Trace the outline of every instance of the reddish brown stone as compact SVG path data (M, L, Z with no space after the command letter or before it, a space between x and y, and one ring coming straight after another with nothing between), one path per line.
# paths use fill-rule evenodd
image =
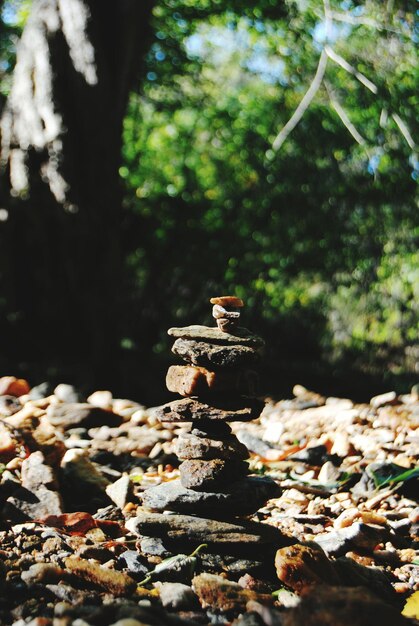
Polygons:
M203 367L193 366L170 366L167 373L166 380L166 385L169 391L185 396L204 395L211 392L232 391L247 395L255 395L257 387L257 373L248 370L242 371L219 371L215 372Z
M223 307L243 308L244 304L243 300L237 297L233 296L222 296L218 297L214 297L210 299L210 303L214 305L219 305Z
M321 583L332 584L339 582L337 573L332 563L321 549L309 547L305 545L295 544L297 545L279 549L276 554L275 563L278 577L282 582L295 591L300 592L303 588Z

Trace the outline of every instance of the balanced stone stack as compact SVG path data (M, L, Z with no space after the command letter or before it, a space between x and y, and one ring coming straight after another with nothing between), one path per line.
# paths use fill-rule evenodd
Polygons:
M180 394L184 398L169 403L157 409L157 418L164 423L191 423L189 430L180 435L175 444L175 451L180 460L180 478L148 489L143 494L143 505L155 511L171 511L184 514L173 520L178 532L182 521L191 527L205 528L203 517L213 520L226 520L223 532L218 522L219 541L226 530L230 544L239 541L240 533L253 536L256 542L266 543L278 538L274 528L237 519L254 513L269 499L278 495L278 486L270 478L248 475L248 451L232 432L228 422L253 420L260 415L265 403L256 398L257 375L253 369L261 357L264 345L263 340L238 324L243 303L239 298L225 296L211 299L217 328L197 325L169 329L168 334L176 339L171 352L185 360L186 365L174 365L169 368L166 380L168 390ZM145 531L151 519L145 515L135 528L139 534ZM159 525L154 517L153 528Z

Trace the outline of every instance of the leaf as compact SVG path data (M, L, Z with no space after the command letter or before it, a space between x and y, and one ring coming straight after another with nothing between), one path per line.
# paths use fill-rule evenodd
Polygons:
M397 465L393 463L389 464L386 464L375 468L373 463L369 468L367 468L374 481L376 488L380 488L387 485L397 483L401 483L416 477L419 477L419 467L406 470L406 468Z
M114 536L118 536L122 534L122 528L118 522L105 520L97 520L90 514L86 512L76 512L60 515L51 515L36 521L39 523L58 528L64 532L72 536L85 536L86 533L93 528L99 528L104 531L107 535Z
M148 574L146 578L139 583L139 587L147 583L152 579L154 575L164 573L162 572L179 571L189 568L189 575L192 576L194 572L197 560L196 557L201 549L207 547L207 544L200 544L190 555L180 554L165 559L160 563Z
M419 591L416 591L408 598L403 609L402 614L403 615L409 618L419 619Z

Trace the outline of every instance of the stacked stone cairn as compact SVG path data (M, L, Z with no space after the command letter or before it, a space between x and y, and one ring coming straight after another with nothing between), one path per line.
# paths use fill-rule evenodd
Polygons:
M238 324L243 301L233 296L211 298L217 328L198 325L169 329L168 334L176 339L171 351L187 363L169 367L166 383L169 390L184 397L157 408L157 417L162 423L188 425L175 442L175 451L180 461L180 478L148 489L143 493L143 504L148 510L174 512L178 515L146 514L135 523L138 534L159 535L167 540L183 537L198 542L224 546L231 553L234 547L259 544L277 544L280 533L273 527L239 518L253 514L271 498L278 495L278 487L274 481L266 477L250 476L246 460L249 456L247 448L236 438L227 422L248 421L258 418L265 404L255 396L258 375L252 370L262 355L264 344L263 340Z

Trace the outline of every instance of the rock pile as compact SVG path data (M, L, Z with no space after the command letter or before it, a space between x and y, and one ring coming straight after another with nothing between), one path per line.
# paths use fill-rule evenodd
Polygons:
M160 407L155 415L163 423L191 423L189 430L180 435L175 445L175 451L180 461L180 479L164 483L146 490L143 495L143 505L156 511L171 511L184 514L185 521L191 529L197 522L189 516L208 516L212 520L230 521L237 517L253 514L269 499L278 495L278 488L272 479L248 475L248 450L232 432L228 422L246 422L259 417L265 403L254 397L258 375L248 367L256 364L262 355L264 340L238 325L242 300L229 296L210 299L218 328L195 325L182 328L170 328L168 334L176 339L172 351L188 364L170 366L166 380L168 389L185 397ZM240 521L240 533L247 533L246 522ZM259 536L266 536L262 526ZM254 524L250 532L255 533Z

